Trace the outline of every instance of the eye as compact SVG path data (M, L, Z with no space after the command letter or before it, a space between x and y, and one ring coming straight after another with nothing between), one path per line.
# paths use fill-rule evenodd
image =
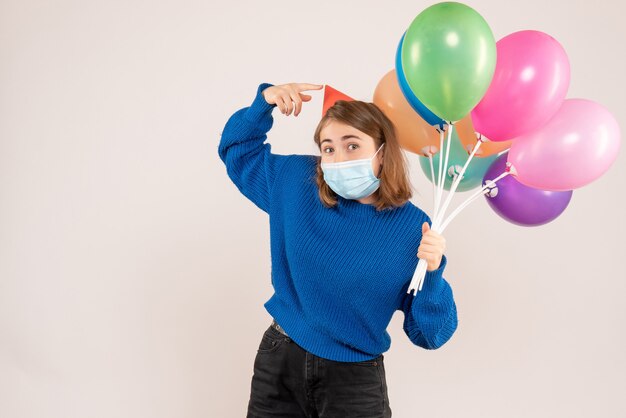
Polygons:
M331 147L327 147L322 150L325 152L329 150L333 150L332 149Z
M356 144L352 143L348 145L350 146L349 147L353 145L356 147L356 148L353 149L359 148L357 147L360 147Z

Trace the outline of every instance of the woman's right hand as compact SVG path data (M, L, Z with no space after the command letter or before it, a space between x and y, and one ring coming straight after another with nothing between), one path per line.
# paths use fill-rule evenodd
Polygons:
M268 104L276 104L283 114L289 116L294 109L295 108L294 116L297 116L301 112L302 102L306 102L310 101L312 97L310 95L302 94L301 91L312 90L318 90L324 87L323 85L304 83L290 83L286 84L273 86L267 88L262 91L262 95Z

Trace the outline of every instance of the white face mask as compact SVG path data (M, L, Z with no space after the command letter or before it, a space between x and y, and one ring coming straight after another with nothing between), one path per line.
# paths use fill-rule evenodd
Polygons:
M385 144L383 143L372 157L335 163L320 163L324 174L324 180L335 193L347 199L359 199L368 196L378 189L381 180L374 175L372 165L372 160Z

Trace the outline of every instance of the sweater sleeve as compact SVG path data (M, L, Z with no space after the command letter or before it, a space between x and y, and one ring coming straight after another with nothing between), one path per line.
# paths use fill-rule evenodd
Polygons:
M404 331L411 341L416 345L426 349L437 349L449 340L455 331L458 324L457 311L451 287L442 275L447 263L447 258L444 253L439 267L435 270L426 272L422 289L411 294L407 293L410 281L403 286L404 295L401 299L401 306L397 309L403 311L405 316L403 324ZM427 216L427 220L430 226L431 220Z
M288 156L271 153L271 144L263 142L267 139L267 133L273 125L273 118L271 113L276 104L268 104L262 95L262 90L273 85L269 83L261 83L258 88L256 95L251 106L240 109L231 116L224 127L218 149L218 153L226 168L227 174L243 195L268 214L269 208L270 195L277 172Z

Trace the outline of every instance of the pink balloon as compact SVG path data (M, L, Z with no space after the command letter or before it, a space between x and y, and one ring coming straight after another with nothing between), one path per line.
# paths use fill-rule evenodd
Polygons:
M539 128L549 120L558 110L566 96L570 81L570 66L566 52L556 39L540 31L526 30L513 33L496 42L497 56L496 69L491 83L485 95L470 114L476 131L493 141L505 141Z
M604 174L616 159L620 146L620 130L617 122L611 113L603 106L590 100L582 99L566 99L552 119L539 129L517 138L513 141L509 153L508 160L513 166L516 179L527 186L554 191L564 191L579 188L595 180Z

